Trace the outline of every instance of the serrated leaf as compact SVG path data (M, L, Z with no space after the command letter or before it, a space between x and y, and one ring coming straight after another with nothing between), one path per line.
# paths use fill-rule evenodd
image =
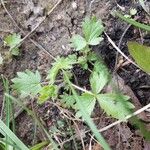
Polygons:
M59 57L56 58L56 61L51 65L53 65L49 72L48 77L47 75L47 79L51 80L50 81L50 84L53 84L55 81L55 79L57 75L58 74L60 69L66 69L64 70L71 69L73 67L73 63L74 65L77 61L77 59L76 55L70 55L66 58L57 56Z
M89 52L87 58L88 61L99 61L99 59L98 55L94 52ZM94 66L95 66L95 65L94 64Z
M108 68L106 67L101 59L102 58L97 58L98 60L94 63L94 67L93 71L100 72L102 71L105 72L106 76L108 76L109 72L108 73Z
M103 41L103 38L101 37L96 37L98 38L94 38L91 40L90 41L88 44L90 45L94 45L92 46L97 45L102 41Z
M6 44L6 45L10 47L10 52L11 50L12 55L18 55L19 54L19 50L18 46L17 46L21 41L21 36L18 34L14 33L14 34L7 36L4 40ZM17 47L15 47L16 45Z
M98 37L101 35L104 30L104 28L101 21L97 20L96 17L92 17L90 20L90 18L86 18L82 25L83 31L84 36L86 40L89 45L95 45L99 44L99 42L103 39Z
M80 101L82 104L83 107L84 105L83 111L84 109L86 113L90 116L91 116L91 114L95 106L96 100L94 96L87 93L83 93L82 96L79 96ZM77 104L76 105L76 110L78 110L76 114L76 117L80 118L81 116L82 118L82 113L81 113Z
M11 54L15 56L18 56L19 54L19 48L17 47L12 49L11 50Z
M75 106L75 102L76 102L73 95L69 95L65 93L64 95L61 95L61 102L64 104L61 104L65 107L70 108L74 108Z
M98 94L104 87L107 83L108 82L108 78L103 71L102 71L98 73L94 71L93 73L92 71L92 74L90 78L90 83L92 90L93 93Z
M37 71L34 73L28 70L24 71L26 72L17 72L18 77L17 77L13 79L12 78L12 82L15 84L13 84L13 88L17 90L19 92L25 97L31 95L31 96L35 96L41 89L42 88L40 83L41 81L41 77L38 71Z
M50 98L54 99L55 98L57 97L58 91L58 87L55 85L49 85L42 87L42 88L39 93L40 95L38 101L39 104L42 104L43 103Z
M94 94L98 94L104 87L107 83L108 81L108 73L103 66L104 66L104 65L98 62L96 62L94 66L94 70L91 75L90 78L90 83L92 91Z
M128 115L131 113L131 109L135 108L134 107L134 106L131 102L127 101L129 100L129 97L127 96L122 95L114 93L110 93L112 94L101 94L97 95L97 99L101 107L107 114L108 115L109 115L117 119L123 119Z
M135 60L136 62L145 72L150 73L150 47L142 45L136 42L128 42L128 48L130 53Z
M71 39L72 45L77 51L81 50L85 48L87 44L86 40L81 36L77 34L78 35L74 35Z

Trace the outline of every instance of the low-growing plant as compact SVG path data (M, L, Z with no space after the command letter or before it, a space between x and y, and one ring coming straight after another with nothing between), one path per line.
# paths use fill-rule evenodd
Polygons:
M102 36L101 36L104 30L104 27L101 21L96 19L96 17L90 18L86 18L82 25L83 35L74 35L71 39L71 44L75 49L74 53L65 57L64 56L60 57L60 56L56 57L52 66L47 75L46 79L42 80L40 73L39 73L37 69L35 73L31 71L27 70L24 72L18 72L16 78L12 79L13 87L17 92L21 94L21 97L26 97L28 96L37 98L37 103L41 104L49 100L53 100L54 101L58 100L63 104L61 105L75 110L77 118L82 117L87 123L93 132L98 141L100 142L104 149L110 150L110 148L101 135L98 131L96 127L90 117L95 107L96 102L100 103L100 107L109 115L117 119L124 119L130 112L134 108L133 104L129 101L129 97L121 94L121 93L113 91L109 93L104 93L103 90L106 85L111 81L111 77L107 68L104 64L101 58L97 54L92 51L91 46L97 45L103 40ZM72 82L74 78L72 71L77 65L84 69L89 71L89 79L90 89L88 90L82 87L77 86ZM60 89L64 91L60 95Z
M7 46L9 50L4 52L0 52L0 65L4 64L6 60L9 61L11 60L12 56L18 56L20 54L20 50L19 47L22 40L21 37L21 35L15 33L13 34L8 35L4 38L4 42L3 46L7 48Z
M50 99L54 100L58 98L63 103L67 106L70 107L76 111L76 116L81 118L82 114L71 91L68 87L68 84L64 75L63 71L65 71L71 82L73 78L72 70L76 64L85 69L89 69L89 64L93 66L89 77L90 87L91 87L89 91L84 89L77 86L72 83L71 86L81 91L81 94L77 95L84 108L83 108L90 116L95 106L97 100L98 101L102 109L109 115L113 117L118 119L122 119L130 113L129 109L133 109L135 107L128 101L129 97L115 92L109 93L102 93L103 88L108 84L110 80L110 76L108 70L102 61L100 57L96 53L92 52L90 46L99 44L103 39L101 35L104 30L104 28L101 21L98 20L94 17L90 18L92 19L86 18L82 24L83 36L79 35L74 35L71 39L72 45L79 54L75 53L66 57L57 57L51 68L48 73L47 78L42 82L41 77L38 71L34 73L28 70L24 72L18 72L16 78L12 79L14 89L18 91L23 97L30 96L38 96L38 103L42 103ZM59 96L59 90L63 86L63 94ZM56 83L58 75L61 79L61 83ZM119 100L122 99L123 103ZM45 85L44 83L48 83Z
M21 36L18 34L14 33L14 34L6 36L4 40L5 47L6 46L10 47L9 48L9 50L11 54L16 56L19 55L19 45L21 41Z

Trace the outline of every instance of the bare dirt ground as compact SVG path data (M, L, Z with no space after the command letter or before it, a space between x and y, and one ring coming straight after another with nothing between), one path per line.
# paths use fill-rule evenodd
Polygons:
M112 10L119 9L118 5L125 8L127 13L131 7L135 7L138 9L139 17L138 19L148 24L150 23L150 19L148 19L141 7L137 5L137 6L131 1L116 0L118 1L110 0L96 0L92 2L91 0L63 0L50 15L46 17L45 21L31 34L30 38L36 42L36 46L28 37L21 46L21 52L20 56L14 57L12 60L5 58L5 62L4 66L0 68L0 73L5 75L8 79L12 79L18 71L23 71L26 69L34 70L38 69L43 76L44 77L51 66L52 60L45 51L50 52L53 56L62 55L66 55L72 52L69 41L73 34L81 32L81 24L85 17L91 13L103 20L107 33L118 46L121 36L128 25L118 19L114 18L111 14ZM4 37L11 33L19 33L23 37L33 29L43 18L46 14L58 1L52 0L10 0L5 1L5 5L15 22L12 21L4 8L0 5L0 45L3 44ZM70 138L70 131L67 131L68 124L76 129L74 133L78 134L76 127L71 121L64 117L62 113L58 107L52 103L47 102L43 106L39 106L34 102L29 104L29 108L33 109L36 113L38 117L43 119L43 123L50 133L54 130L54 127L61 131L61 133L56 132L54 137L58 137L57 142L65 143L62 147L62 149L69 150L73 150L75 149L73 140L66 141ZM122 123L102 133L113 150L148 150L149 145L134 127L129 123ZM117 72L123 79L126 85L128 85L134 93L141 107L150 102L150 77L130 64L120 67ZM24 111L16 117L17 134L23 142L30 146L41 141L45 138L40 129L36 128L36 124L32 118ZM103 34L104 40L100 45L93 48L96 52L102 56L105 62L112 72L114 71L116 55L116 51L107 40L107 38ZM132 40L141 40L140 31L131 26L127 31L121 43L120 47L122 51L128 54L127 49L126 42ZM83 122L77 122L80 132L82 133L86 149L89 149L89 145L92 144L92 150L101 150L102 148L93 140L91 140L91 133L83 134L88 128ZM94 119L99 129L115 121L107 117L106 117L100 109L96 107L93 117L99 119ZM87 83L84 78L86 78L86 73L77 69L74 71L78 76L78 78L82 85L86 85ZM143 43L150 45L150 37L148 34L142 36ZM2 83L0 80L0 106L2 106L3 96L3 90ZM77 139L79 149L83 150L79 136ZM16 24L21 28L22 32L17 28ZM5 57L6 50L2 50ZM65 122L61 127L60 122ZM120 55L118 59L122 59ZM146 126L150 126L147 122Z

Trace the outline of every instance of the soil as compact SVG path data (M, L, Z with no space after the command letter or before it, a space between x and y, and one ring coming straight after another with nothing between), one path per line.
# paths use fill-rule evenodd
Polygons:
M50 52L53 56L63 55L67 55L72 52L69 41L71 36L76 33L81 33L81 24L85 17L91 13L97 16L97 18L102 19L105 26L106 32L114 42L118 45L123 33L128 26L129 25L110 15L112 11L117 9L124 8L125 12L129 12L130 8L136 8L138 11L137 15L139 21L150 24L150 20L139 4L135 3L130 0L118 0L114 1L104 0L96 0L92 2L91 0L64 0L46 19L30 37L34 40L46 50ZM23 43L20 48L21 52L20 56L14 57L11 60L6 58L5 63L0 69L0 73L9 79L11 85L11 79L15 76L17 71L23 71L26 69L34 70L38 69L44 78L51 65L52 59L45 52L34 45L28 37ZM6 7L13 18L18 25L25 33L25 35L31 31L41 20L45 16L46 12L52 8L56 4L56 0L14 0L5 2ZM54 134L55 140L63 142L70 138L70 130L67 126L75 126L75 133L78 135L77 127L69 120L63 116L57 104L49 102L46 103L41 106L37 105L36 100L32 100L28 107L32 109L36 112L37 117L43 120L42 122L49 132ZM129 123L122 123L102 133L113 150L148 150L149 143L144 139L137 129L133 128ZM142 106L150 103L150 76L129 63L124 66L120 66L116 73L121 76L124 81L132 90ZM34 120L24 111L16 117L16 130L17 135L23 142L29 146L44 140L45 136L41 130L42 129L37 128ZM103 33L104 40L100 45L93 47L93 50L97 52L98 55L101 55L109 69L113 73L115 69L116 51L111 45ZM127 31L120 45L120 49L131 58L129 55L126 42L128 41L136 40L150 46L150 35L138 30L131 26ZM16 26L1 5L0 8L0 40L1 38L0 47L3 42L4 37L11 33L20 33L24 38L24 35ZM97 106L92 117L96 118L95 123L99 129L115 121L114 119L108 118ZM79 86L87 86L88 84L87 77L88 73L78 67L73 70L78 79ZM89 128L81 121L77 122L80 132L85 136L83 136L86 149L89 149L91 138L90 133L84 134L84 132ZM67 141L62 149L71 150L75 150L75 145L73 139L68 142ZM0 109L2 109L3 96L4 90L1 81L0 83ZM91 146L91 150L101 150L102 148L92 139ZM79 136L77 139L79 149L83 149ZM5 52L8 49L4 49L3 55L5 56ZM64 112L68 110L61 108ZM59 133L56 129L62 131ZM122 59L120 55L118 59Z

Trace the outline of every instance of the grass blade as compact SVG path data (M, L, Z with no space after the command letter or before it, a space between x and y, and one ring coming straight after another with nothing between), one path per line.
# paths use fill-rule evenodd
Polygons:
M28 150L30 149L26 146L24 144L11 130L7 127L1 119L0 120L0 130L2 130L2 135L4 132L4 137L6 135L7 136L17 145L20 150Z
M10 127L10 122L11 114L14 114L12 113L13 107L12 109L13 106L10 99L8 97L4 96L4 101L6 105L5 109L6 107L6 125L9 129ZM5 92L8 93L9 93L9 81L7 80L8 79L3 76L1 76L2 78L4 89ZM8 136L4 137L6 138L6 144L5 142L6 146L6 150L9 150L11 146L7 143L11 143L12 142ZM14 123L13 124L14 126Z
M38 119L32 111L25 106L24 105L21 101L6 93L5 94L6 96L10 98L13 102L17 103L19 106L23 107L24 110L34 119L44 132L49 140L53 146L55 150L59 150L58 147L58 146L52 138L50 134L49 136L49 133L47 131Z

